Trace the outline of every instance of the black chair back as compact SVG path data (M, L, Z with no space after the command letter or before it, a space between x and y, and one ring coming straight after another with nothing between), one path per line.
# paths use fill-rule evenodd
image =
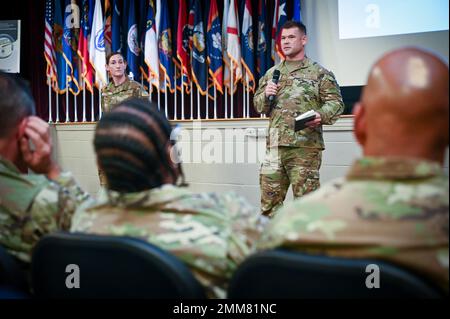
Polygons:
M293 299L364 298L436 298L443 297L445 293L413 274L396 266L381 261L357 259L348 259L306 254L278 249L261 252L250 257L239 266L230 283L228 294L228 298L289 298ZM375 278L377 271L379 275L379 282ZM368 265L376 265L377 270Z
M33 251L32 264L32 280L34 292L37 297L50 298L205 298L204 290L186 265L169 253L145 241L136 238L113 236L101 236L97 235L61 232L48 235L40 240Z
M28 286L27 277L27 270L25 269L25 265L20 263L15 257L8 253L8 252L4 247L0 246L0 299L16 299L29 298Z

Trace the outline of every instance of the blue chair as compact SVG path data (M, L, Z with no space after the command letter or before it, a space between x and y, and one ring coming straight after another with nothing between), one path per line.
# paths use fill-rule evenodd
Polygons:
M205 293L203 288L185 264L169 253L145 241L136 238L60 232L44 236L37 244L33 252L31 269L33 290L37 298L205 298Z
M311 255L287 250L278 249L261 252L251 256L240 265L231 280L228 291L228 298L274 298L307 299L352 298L437 298L444 297L445 293L419 277L399 267L376 260L352 259L339 258L319 255ZM372 264L379 266L379 288L373 288L369 289L366 285L366 279L373 271L366 272L366 267Z

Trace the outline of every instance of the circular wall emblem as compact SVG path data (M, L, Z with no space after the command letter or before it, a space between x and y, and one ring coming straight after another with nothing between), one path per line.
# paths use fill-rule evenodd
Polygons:
M14 51L13 42L13 38L6 34L1 34L0 37L0 59L5 59L12 55L13 49Z
M138 33L138 32L136 24L133 24L128 33L127 41L128 45L129 48L132 53L137 56L139 55Z

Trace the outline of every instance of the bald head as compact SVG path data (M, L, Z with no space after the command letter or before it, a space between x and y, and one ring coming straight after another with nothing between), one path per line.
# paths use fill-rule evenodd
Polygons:
M420 158L443 162L445 151L449 141L448 133L449 127L449 94L448 87L449 83L448 66L438 57L426 51L416 48L404 48L388 53L375 63L370 72L367 84L363 92L361 100L355 109L355 133L364 150L365 156L403 156Z

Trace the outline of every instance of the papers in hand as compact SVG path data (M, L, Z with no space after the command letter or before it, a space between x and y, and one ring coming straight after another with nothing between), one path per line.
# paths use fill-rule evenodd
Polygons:
M303 129L306 128L306 123L312 120L316 117L316 114L314 110L310 110L304 113L303 113L295 118L295 131L298 131Z

